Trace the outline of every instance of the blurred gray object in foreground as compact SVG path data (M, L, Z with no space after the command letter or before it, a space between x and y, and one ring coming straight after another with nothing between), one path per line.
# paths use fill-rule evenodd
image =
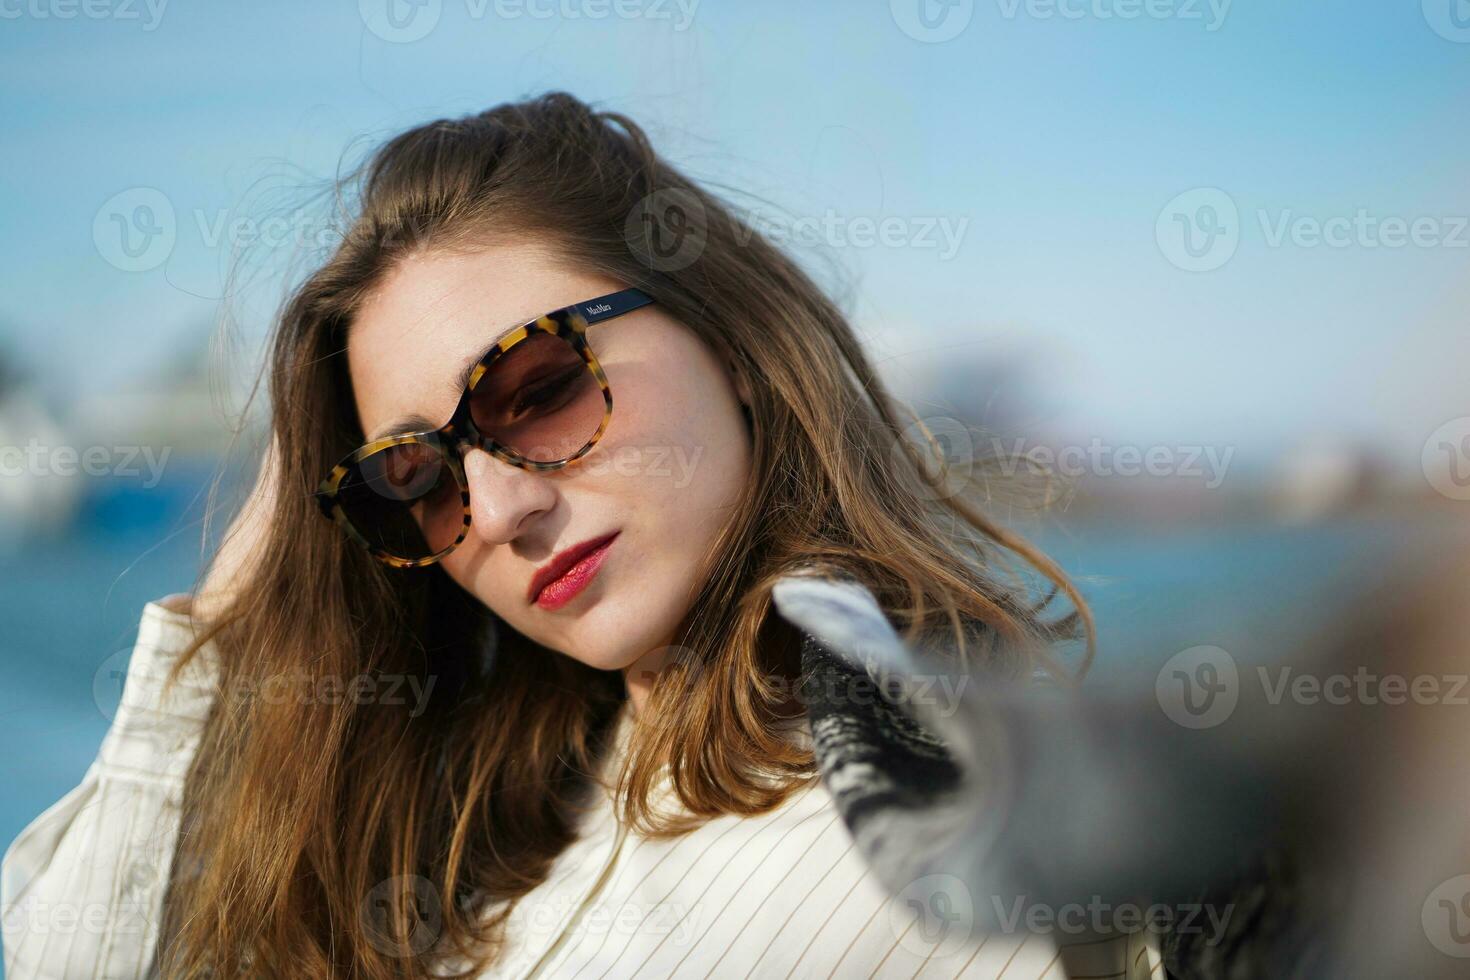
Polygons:
M1470 710L1466 558L1440 552L1407 554L1361 594L1347 594L1316 641L1247 664L1208 650L1165 665L1156 688L1013 686L958 672L952 659L905 647L865 587L793 576L776 585L775 601L781 613L856 671L866 672L952 759L956 780L923 775L925 738L904 740L913 762L887 766L891 784L856 808L863 791L840 782L833 787L861 850L894 895L920 883L959 880L966 895L943 897L986 931L1017 929L1006 909L1164 905L1177 910L1205 908L1186 929L1182 910L1162 942L1169 974L1180 977L1464 977L1470 970ZM1176 672L1182 696L1198 697L1184 716L1169 698ZM1057 936L1063 945L1095 936Z

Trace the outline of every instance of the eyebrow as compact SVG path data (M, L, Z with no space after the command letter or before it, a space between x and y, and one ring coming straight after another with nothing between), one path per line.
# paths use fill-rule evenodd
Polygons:
M458 398L469 384L469 379L475 368L488 354L510 334L526 324L527 320L518 320L515 325L505 329L479 351L466 359L456 375L445 388L445 392ZM367 441L372 442L404 434L437 429L443 424L434 422L421 414L414 413L399 417L386 425Z
M627 288L563 308L580 307L583 317L588 324L595 324L633 311L655 302L653 297L638 288ZM449 384L448 393L458 398L468 386L470 376L476 367L498 345L513 332L534 322L533 320L522 320L506 328L478 353L466 359L455 379ZM370 442L410 433L437 429L440 425L419 414L410 414L399 418L385 426Z

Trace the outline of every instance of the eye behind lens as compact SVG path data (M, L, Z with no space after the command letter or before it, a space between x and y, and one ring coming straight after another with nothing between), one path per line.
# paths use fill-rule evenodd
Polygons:
M346 520L369 545L397 558L418 561L436 555L453 544L464 524L462 488L456 471L439 446L425 442L409 442L392 445L359 460L344 476L338 488L337 501Z

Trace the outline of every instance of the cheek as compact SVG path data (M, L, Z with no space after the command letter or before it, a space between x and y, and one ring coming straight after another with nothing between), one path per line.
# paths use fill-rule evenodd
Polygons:
M690 371L687 366L679 370L669 369L660 381L653 371L643 376L646 383L615 386L613 416L606 434L586 460L589 474L623 483L638 509L672 508L661 513L662 522L726 508L743 486L749 470L749 437L736 399L723 375L712 369Z

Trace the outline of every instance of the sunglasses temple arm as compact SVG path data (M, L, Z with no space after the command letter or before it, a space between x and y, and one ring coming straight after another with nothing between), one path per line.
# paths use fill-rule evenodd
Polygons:
M655 302L653 297L639 289L631 288L600 297L577 306L589 325L614 318Z

